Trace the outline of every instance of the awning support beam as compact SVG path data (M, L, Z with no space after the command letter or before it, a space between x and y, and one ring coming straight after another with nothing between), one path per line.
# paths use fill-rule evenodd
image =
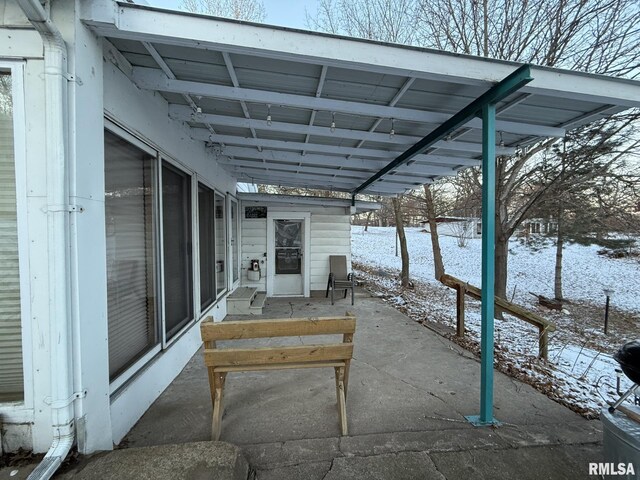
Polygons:
M525 64L506 77L468 105L397 157L385 167L355 189L352 193L360 193L372 184L418 155L423 153L434 144L464 125L480 114L484 106L496 103L504 99L531 81L530 66ZM494 132L495 130L495 117L494 119Z
M495 268L495 230L496 170L495 141L496 135L495 124L496 106L492 103L482 106L482 118L483 122L482 139L483 148L482 171L482 246L481 301L481 377L480 400L480 414L466 417L474 426L487 426L500 424L493 416L494 377L493 373L494 351L494 290Z

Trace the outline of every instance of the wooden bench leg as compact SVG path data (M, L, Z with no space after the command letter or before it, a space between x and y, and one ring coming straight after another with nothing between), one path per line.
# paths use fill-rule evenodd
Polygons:
M350 364L350 360L346 360L345 362L344 375L343 380L345 401L348 395L348 386L349 376Z
M212 404L213 406L215 403L215 376L214 369L213 367L209 367L208 369L207 367L210 388L210 392Z
M346 398L345 394L344 381L345 367L335 367L336 387L337 398L339 418L340 425L341 435L348 435L347 419L346 410Z
M213 408L212 431L212 440L217 442L220 438L221 432L221 426L223 407L223 397L224 385L226 377L226 373L214 373L214 399Z

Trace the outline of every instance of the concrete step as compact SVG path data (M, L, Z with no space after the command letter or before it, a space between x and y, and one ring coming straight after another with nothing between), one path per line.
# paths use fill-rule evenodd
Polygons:
M264 306L266 302L266 292L260 292L256 294L256 295L249 309L251 315L262 315Z
M257 288L249 287L240 287L230 294L227 298L227 313L230 315L243 315L251 313L250 309L258 292L257 293Z
M145 479L162 480L188 479L219 480L245 480L254 477L252 469L238 447L224 442L203 441L199 442L136 448L124 448L87 458L87 465L69 473L74 479L85 480L99 479L104 480Z

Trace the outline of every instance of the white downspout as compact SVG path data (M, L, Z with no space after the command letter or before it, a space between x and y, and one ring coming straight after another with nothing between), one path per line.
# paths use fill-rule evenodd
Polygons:
M67 113L67 47L61 35L38 0L16 0L22 10L42 38L44 45L46 153L48 255L49 311L51 378L51 402L53 437L52 445L42 461L28 479L50 479L67 455L74 442L74 408L72 350L72 334L70 301L69 232L69 203L66 147Z

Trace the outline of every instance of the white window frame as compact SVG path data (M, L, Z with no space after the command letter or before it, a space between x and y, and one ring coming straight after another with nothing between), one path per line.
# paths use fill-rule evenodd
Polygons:
M220 195L224 199L224 204L223 209L225 217L225 253L224 257L226 266L230 264L229 259L229 221L228 206L227 195L220 190L215 188L211 187L214 191L214 195ZM231 290L229 279L230 274L227 272L227 278L225 287L220 293L216 293L216 300L214 301L214 305L216 304L228 294ZM215 205L215 196L214 197L214 207ZM215 227L215 218L214 220L214 229ZM214 208L214 214L215 212L215 206ZM216 286L216 292L217 290L217 284ZM229 271L228 267L224 267L228 269Z
M157 220L154 232L157 238L156 242L157 305L158 318L156 327L159 332L158 342L146 353L137 360L110 383L110 394L112 395L129 381L156 357L178 340L199 321L208 316L211 312L230 291L230 282L229 278L225 288L206 309L202 310L200 304L199 237L198 198L198 183L203 184L225 200L225 213L230 220L229 203L226 195L219 189L214 187L211 182L201 176L195 171L166 153L160 148L144 138L132 133L132 131L107 112L105 112L104 127L115 134L139 148L154 158L156 171L154 177L156 197L154 201L154 214ZM166 324L164 304L165 295L164 274L164 255L162 192L162 171L163 161L191 177L192 250L193 294L193 318L169 339L166 338ZM225 243L225 254L226 264L230 264L230 250L228 246L229 224L227 219Z
M24 91L25 87L24 74L25 62L16 60L0 59L0 69L10 73L12 85L13 133L16 192L17 233L18 241L18 260L20 291L22 360L23 378L23 400L0 403L0 415L5 421L19 423L32 421L34 404L33 391L33 357L31 319L31 299L29 259L28 214L27 189L26 120L26 112Z
M194 193L193 184L195 175L193 171L171 157L161 152L158 152L159 166L159 188L158 193L160 214L159 221L160 238L162 243L162 248L160 251L160 267L162 303L161 332L162 348L166 349L180 338L185 332L191 328L198 319L199 315L199 306L195 305L196 290L199 291L200 279L196 275L196 268L199 272L199 266L195 264L196 256L193 251L196 240L194 236L197 232L196 224L198 223L197 212L197 201L194 205ZM193 303L192 310L193 314L192 318L169 339L166 338L166 321L164 307L165 292L164 273L164 236L162 220L162 167L165 162L189 177L191 185L191 209L192 261L192 299Z
M162 240L159 229L161 228L161 205L160 196L161 166L157 150L147 143L132 134L110 118L105 118L104 128L143 151L155 159L153 182L155 197L153 201L153 214L156 219L154 233L157 239L155 256L156 266L156 283L158 287L158 294L156 302L157 315L155 328L159 330L162 326L164 311L164 305L162 293L160 263L162 259ZM164 335L162 331L153 347L144 354L110 382L109 388L111 396L140 370L162 351Z
M233 266L233 249L230 243L232 226L233 226L231 215L232 202L236 204L237 209L236 213L237 219L236 219L238 227L236 234L236 241L238 244L238 256L235 267L238 272L238 279L234 281L233 278L233 269L229 269L227 281L229 286L228 290L231 291L235 290L239 285L242 277L241 260L241 238L240 207L240 203L234 195L228 193L226 201L227 205L227 236L228 264Z

